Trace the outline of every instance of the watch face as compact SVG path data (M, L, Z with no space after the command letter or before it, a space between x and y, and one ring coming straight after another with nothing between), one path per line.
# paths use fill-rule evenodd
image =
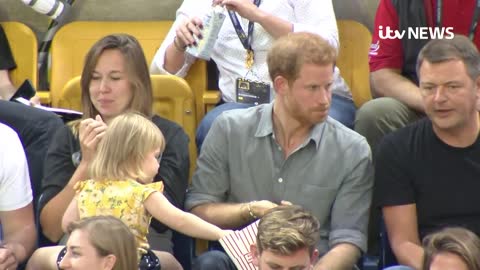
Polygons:
M72 161L75 167L78 167L80 163L82 156L80 151L78 151L72 154Z

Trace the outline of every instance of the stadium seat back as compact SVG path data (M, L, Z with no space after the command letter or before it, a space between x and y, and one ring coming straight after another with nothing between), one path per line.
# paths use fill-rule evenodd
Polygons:
M6 34L14 58L17 65L17 68L10 71L10 77L14 86L18 87L27 79L29 79L35 88L37 85L37 49L38 47L37 38L33 31L25 24L18 22L2 22L1 24Z
M358 22L351 20L338 20L337 23L339 31L339 37L340 47L339 56L336 63L340 70L341 75L350 87L355 105L358 108L364 103L372 99L369 78L369 72L368 55L372 39L370 31L365 26Z

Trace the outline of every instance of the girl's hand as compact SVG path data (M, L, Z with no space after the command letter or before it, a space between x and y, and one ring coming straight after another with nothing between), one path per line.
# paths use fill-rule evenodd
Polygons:
M290 206L293 205L290 201L282 200L280 203L280 205L286 205Z
M231 234L235 232L232 230L221 230L219 237L219 239L220 239L229 234Z

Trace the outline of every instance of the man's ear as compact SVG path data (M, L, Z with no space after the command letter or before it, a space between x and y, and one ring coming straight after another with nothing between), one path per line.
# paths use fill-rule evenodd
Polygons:
M250 252L252 259L252 263L256 266L258 267L260 263L259 264L259 259L260 255L257 248L256 244L251 244L250 248Z
M474 89L477 100L476 108L480 113L480 76L478 76L474 82L474 85L475 89Z
M110 270L114 269L114 268L116 261L116 256L112 254L105 256L104 259L104 269L106 270Z
M317 261L319 256L319 252L318 249L314 249L314 251L312 252L310 260L311 260L311 264L314 265L315 265Z
M289 88L288 80L282 76L278 76L274 78L273 83L274 88L277 94L283 95Z

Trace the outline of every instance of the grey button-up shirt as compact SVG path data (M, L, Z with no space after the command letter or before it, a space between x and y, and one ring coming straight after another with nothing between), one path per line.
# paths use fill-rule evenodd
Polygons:
M365 138L329 117L325 122L315 125L310 134L303 144L285 159L283 150L275 141L272 119L273 103L256 106L248 109L226 111L217 118L204 141L192 181L192 185L187 194L186 210L205 203L226 202L238 203L256 200L269 200L276 203L286 200L310 210L320 220L321 228L320 253L324 254L333 246L339 243L351 243L365 251L369 211L373 181L373 171L370 149Z

